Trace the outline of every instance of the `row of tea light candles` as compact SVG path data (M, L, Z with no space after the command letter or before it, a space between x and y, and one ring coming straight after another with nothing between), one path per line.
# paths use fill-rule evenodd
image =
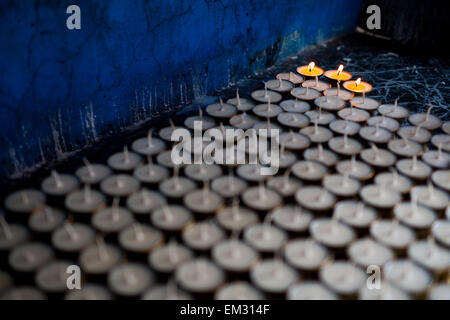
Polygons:
M355 92L369 92L364 89L365 88L369 88L370 85L361 82L357 80L353 84L348 82L344 83L344 87L349 90ZM120 188L121 183L123 184L121 185L132 185L131 189L135 191L137 190L136 184L134 183L130 180L125 179L122 182L117 177L113 178L116 180L112 181L111 179L112 188ZM318 72L322 75L323 71L322 69L322 73L320 73L320 69L317 73L316 69L318 69L318 68L313 65L309 64L311 65L307 66L307 71L311 74L303 74L306 75L312 75L317 76ZM346 73L342 73L342 68L340 68L335 72L336 78L336 80L341 80L341 74L343 79L344 81L346 76L347 77ZM146 143L145 139L141 140L140 139L143 149L146 149L146 145L147 147L151 146L155 146L151 143ZM156 144L157 145L156 149L157 151L154 150L149 153L155 153L155 154L163 150L164 147L163 147L161 143L160 145ZM256 188L254 190L255 194L261 193L261 190L264 190L264 196L267 196L267 191L270 191L266 189ZM130 155L126 149L123 154L120 155L124 157L124 158L128 158L129 161L124 161L130 163L130 158L129 160ZM88 189L86 190L85 190L82 196L86 199L86 195L89 194L89 199L92 195L89 189ZM306 89L306 90L310 87L318 86L319 84L317 77L314 83L314 85L311 85L307 84ZM64 184L64 183L59 182L61 183L55 183L55 186L59 189L61 189ZM59 179L57 175L58 174L53 174L53 178L55 182ZM183 181L189 184L187 180L174 180L174 182L180 183L180 181ZM250 199L254 198L253 197L251 192L248 192L249 198ZM308 193L308 189L306 187L303 192L307 194ZM248 201L245 200L245 195L243 199L248 206ZM264 270L264 265L262 265L260 269ZM135 162L136 158L133 160L131 160L132 163ZM69 182L68 184L73 186L74 184ZM337 93L339 96L339 86L338 89ZM119 196L122 194L118 193L120 194L116 194L114 195ZM347 139L348 144L348 140L345 135L344 140ZM339 148L337 148L337 149L333 151L339 151ZM311 166L311 162L306 165ZM298 72L302 74L303 70ZM305 90L307 96L308 91ZM269 99L269 105L268 105L270 108L270 101ZM105 188L102 188L104 192L105 192ZM117 162L122 163L122 160ZM265 91L265 95L267 93L266 89ZM426 119L428 120L428 113ZM316 130L317 128L317 121L316 123ZM363 90L361 91L355 91L357 90ZM104 185L108 185L106 182ZM187 189L191 189L189 186ZM301 199L303 197L297 197ZM76 204L76 201L72 202ZM285 273L289 274L289 271ZM184 184L183 188L186 187ZM303 206L305 203L302 202ZM303 68L305 67L301 67L299 69ZM349 80L351 78L351 74L350 76ZM222 111L224 110L220 110L218 111ZM133 158L132 154L131 157ZM69 231L66 232L70 233ZM361 88L358 87L361 86ZM139 143L136 144L139 145ZM248 175L251 176L251 175L252 174ZM275 198L277 198L276 195ZM258 209L258 208L259 207L255 208ZM279 260L278 263L280 263ZM281 83L280 86L281 88ZM351 90L354 89L356 90ZM148 139L147 142L149 141ZM182 178L177 178L180 179ZM263 229L266 230L268 229Z

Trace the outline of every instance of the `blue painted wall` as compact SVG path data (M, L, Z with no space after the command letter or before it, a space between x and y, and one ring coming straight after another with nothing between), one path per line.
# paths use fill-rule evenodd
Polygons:
M314 44L351 30L355 27L360 7L360 0L159 0L0 0L0 177L17 177L47 162L61 159L107 136L113 135L149 118L164 109L187 104L194 99L213 92L258 69L263 69L300 50L307 45ZM71 3L81 7L81 30L67 30L66 25L66 9Z

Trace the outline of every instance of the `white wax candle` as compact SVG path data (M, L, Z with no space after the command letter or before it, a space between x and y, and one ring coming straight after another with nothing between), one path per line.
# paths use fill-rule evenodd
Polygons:
M308 137L303 134L297 133L296 133L292 131L289 132L281 133L279 137L279 143L287 149L294 150L301 150L305 149L310 146L311 142L311 141Z
M133 152L129 152L127 147L125 145L124 150L125 151L114 154L108 158L107 163L110 168L114 170L121 171L132 171L141 164L143 160L141 156Z
M396 166L397 170L401 173L411 178L416 179L425 179L429 177L432 173L432 169L425 163L419 160L414 155L413 159L404 159L397 161Z
M379 107L381 103L378 101L372 98L358 96L351 98L351 102L355 107L366 110L375 110Z
M334 204L336 200L335 196L331 193L325 189L317 186L310 186L308 187L304 187L298 190L295 196L297 202L302 206L308 209L313 210L317 210L321 211L330 209Z
M422 266L432 271L437 272L445 272L449 270L450 266L450 252L446 249L438 246L431 240L425 240L414 242L408 249L408 255L410 259Z
M370 113L364 110L355 108L356 107L352 107L348 108L345 108L338 111L338 116L343 119L346 120L356 122L363 122L367 121L370 117Z
M215 295L215 300L264 300L264 295L259 291L248 283L244 281L236 281L225 285L218 290Z
M209 190L209 188L204 188L200 190L195 190L190 192L184 196L183 202L186 207L191 210L198 213L205 214L212 214L216 212L223 204L223 198L214 192Z
M330 96L328 97L336 96L346 101L351 100L354 96L355 95L351 92L344 89L339 88L331 88L327 89L323 92L324 96Z
M344 108L346 101L336 96L320 96L314 100L314 104L318 107L329 111L338 111Z
M335 248L340 248L344 247L354 240L355 236L353 229L337 221L337 217L332 219L324 218L317 219L313 221L310 225L310 233L314 239L316 241L328 247Z
M433 186L430 182L427 186L416 186L411 189L411 199L417 199L418 202L430 208L437 210L444 210L449 205L450 197L448 192L433 187Z
M206 107L206 112L211 116L217 118L229 118L236 114L237 113L237 109L234 105L227 103L223 103L222 99L221 98L219 103L217 103L211 104Z
M415 155L417 155L422 152L423 148L419 143L409 140L403 139L399 139L397 140L391 140L388 144L388 149L394 153L400 156L407 157L411 157Z
M264 223L262 224L255 224L249 227L245 230L243 238L249 244L254 248L261 252L274 252L279 250L284 244L287 238L287 234L282 230L276 227L272 226L268 223Z
M290 300L336 300L339 298L335 294L322 284L320 282L312 281L305 281L305 282L292 285L289 289L287 293L287 299Z
M230 125L236 128L245 130L253 127L259 120L259 118L255 116L251 115L249 115L245 112L244 113L233 116L230 120Z
M295 270L280 260L276 259L269 259L263 261L255 266L250 273L250 278L255 285L262 290L266 292L278 294L284 293L288 288L291 285L297 280L298 276Z
M44 244L38 243L27 243L16 247L12 250L8 258L9 265L14 271L18 272L31 273L36 271L37 269L46 264L53 259L54 255L52 249L48 246Z
M51 241L53 246L58 250L65 252L72 253L76 253L84 249L94 241L95 237L95 232L90 226L78 223L72 223L68 222L53 232Z
M196 121L200 121L202 130L204 131L213 127L216 126L216 121L211 117L207 116L203 116L201 109L200 110L200 114L197 116L191 116L185 119L184 124L186 128L193 130L194 128L194 124Z
M271 123L269 117L267 121L261 121L255 124L253 127L255 129L258 136L267 137L271 137L276 133L272 132L272 129L278 129L280 133L281 132L283 131L282 127L274 123ZM265 129L268 131L266 132L265 132L259 129Z
M394 258L394 252L389 248L376 242L369 238L364 238L356 241L351 244L347 249L347 254L352 261L364 268L366 268L371 265L383 266L386 262Z
M140 182L149 184L153 184L158 183L165 179L169 174L169 170L163 166L157 165L151 163L144 166L138 167L140 168L135 169L134 174L133 174L135 178L137 178Z
M424 269L409 260L403 259L398 259L387 263L383 268L383 274L385 279L400 289L412 294L416 294L424 292L428 288L432 281L431 275Z
M297 157L295 153L288 151L287 152L283 146L281 146L281 149L279 155L279 168L288 168L292 166L297 160Z
M258 258L258 253L252 248L243 242L238 240L232 240L223 241L214 246L212 252L212 256L215 262L226 271L242 273L243 272L248 272L253 265L257 262Z
M124 264L117 266L109 272L107 282L112 292L120 296L125 296L132 297L141 295L150 286L155 282L155 278L152 272L147 266L136 263L124 263Z
M136 223L126 228L120 232L118 241L121 247L125 250L137 253L147 253L154 249L162 243L163 239L163 235L160 231L149 226L144 224Z
M440 150L431 150L433 151L429 151L425 152L422 156L422 159L428 164L433 167L438 168L445 169L450 167L450 154L443 152Z
M370 126L362 127L359 132L359 135L364 139L370 142L379 143L387 143L392 137L392 133L388 130L381 127L377 126Z
M166 199L162 195L157 192L143 189L135 193L128 197L126 202L127 208L137 215L148 215L154 210L166 204Z
M185 289L194 293L206 293L214 291L217 288L224 282L225 278L223 271L214 264L205 259L197 258L197 259L185 262L178 267L175 274L177 282Z
M433 183L437 185L439 187L445 190L450 191L450 170L435 170L432 175L432 179Z
M111 233L117 233L133 223L134 221L134 217L129 210L118 206L118 203L116 203L111 207L106 208L94 214L91 222L94 227L101 232L106 234Z
M362 146L360 142L354 139L344 136L342 137L336 137L331 139L328 144L330 148L331 149L335 152L339 154L348 155L346 156L354 155L360 153Z
M47 298L45 294L38 290L34 288L30 287L13 287L8 290L1 296L0 297L1 300L25 300L29 301L38 300L46 300Z
M351 177L361 180L366 180L372 177L374 173L374 171L371 166L368 165L363 162L357 160L353 156L351 160L344 160L337 163L336 167L336 171L342 175L348 175Z
M336 116L332 113L323 111L319 110L313 110L307 111L306 110L305 115L309 117L311 122L315 124L316 120L319 125L327 125L331 122L336 119Z
M333 132L328 129L324 127L320 126L318 126L317 122L312 126L306 127L300 130L300 133L305 135L314 143L323 143L328 142L333 136Z
M118 265L122 258L122 254L120 250L116 247L105 243L104 244L103 240L97 242L97 244L89 246L82 251L79 258L80 265L83 271L89 274L94 275L98 275L105 274L115 266Z
M72 290L66 294L64 300L74 300L78 301L83 300L98 300L102 301L107 300L112 300L112 296L110 292L105 288L103 286L91 284L85 284L81 289L77 290Z
M412 298L408 294L394 286L390 284L385 281L381 281L379 289L370 289L366 286L363 286L360 290L358 296L360 300L409 300Z
M182 177L178 177L177 175L173 177L162 181L159 185L159 191L167 197L174 198L180 198L182 197L191 191L195 189L196 185L192 180Z
M307 87L307 88L298 87L291 90L291 95L295 97L296 98L303 100L313 100L321 96L321 93L318 91L316 89Z
M395 104L384 104L378 107L378 112L382 115L384 115L395 119L399 119L400 120L408 117L409 115L409 111L407 108L400 106L397 105L397 101L396 99Z
M351 121L347 120L335 120L331 122L330 122L329 126L331 130L339 134L343 135L347 134L349 136L354 135L358 133L361 127L361 125L356 122Z
M295 193L302 185L302 184L299 180L295 178L289 177L289 171L282 176L279 176L273 177L268 181L267 186L277 192L284 197L289 197L295 194Z
M445 284L441 283L443 284L438 284L432 288L428 295L428 299L431 300L450 300L450 284Z
M192 251L184 246L172 241L167 244L152 251L149 256L148 260L151 267L155 270L159 272L166 273L171 273L175 271L177 267L183 263L192 259L193 255Z
M277 118L278 122L288 127L297 128L302 128L306 127L309 123L310 121L308 117L302 114L295 113L289 112L283 112L279 114L278 114Z
M52 293L62 293L68 290L67 285L67 279L69 275L67 271L69 267L72 263L64 261L54 261L40 268L36 273L35 280L37 287L45 292Z
M431 141L434 146L439 149L441 148L443 151L450 152L450 135L448 134L437 134L432 137Z
M278 116L283 111L278 105L274 104L273 104L269 101L268 103L256 105L252 110L257 116L265 118L273 118Z
M189 247L195 250L208 250L221 241L225 236L223 230L216 225L210 221L205 221L192 224L182 231L182 238L185 244Z
M232 175L227 176L222 176L214 179L211 185L213 191L225 198L231 198L239 195L246 189L248 185L246 181Z
M272 215L274 223L281 228L287 231L294 232L302 232L307 230L309 225L313 218L312 213L298 206L288 205L273 210L270 214Z
M239 176L245 180L255 182L263 181L269 177L266 176L261 174L261 170L262 166L258 164L246 164L238 166L237 171L236 171Z
M309 148L304 151L303 156L305 160L314 161L320 162L321 163L329 167L333 166L337 163L338 159L338 156L333 152L329 150L324 150L322 145L320 143L317 148Z
M174 205L165 206L153 212L151 216L151 221L153 225L159 229L166 231L178 231L182 229L189 224L192 220L192 214L182 206Z
M409 192L412 186L412 182L410 178L400 175L396 170L392 173L388 172L384 172L380 173L375 177L374 181L376 184L392 188L403 194Z
M40 233L49 233L61 226L65 218L65 217L62 211L58 209L53 209L49 207L44 207L44 208L30 216L28 223L29 226L32 231Z
M431 137L432 137L430 132L423 128L419 126L402 126L398 131L397 133L400 137L404 139L408 139L414 141L418 143L424 144L430 141Z
M312 240L302 239L296 239L288 242L284 248L284 256L287 262L294 267L301 270L308 271L313 271L317 270L329 259L329 255L328 251L325 247L318 243Z
M51 175L43 180L41 185L41 189L47 194L53 196L64 196L77 188L79 184L78 180L74 176L67 174L60 174L53 170Z
M450 221L446 220L438 220L433 224L432 229L432 233L433 235L436 239L437 240L444 245L449 248L450 246Z
M398 221L384 220L378 220L373 222L370 228L370 233L373 238L380 243L389 247L396 249L402 249L407 247L414 241L415 237L413 231L409 228L398 223Z
M239 93L239 89L237 89L235 98L231 98L227 100L227 103L236 106L237 109L241 111L246 111L251 110L254 106L255 104L249 99L240 97Z
M85 214L89 214L100 209L104 207L106 201L105 196L101 193L97 191L90 189L89 185L85 185L85 187L81 190L73 192L66 197L65 204L66 208L73 212Z
M367 124L370 126L377 126L377 125L382 128L386 129L392 132L394 132L398 130L400 126L399 122L395 119L383 116L372 116L372 117L368 119Z
M258 210L264 211L272 209L277 206L281 203L283 199L278 193L267 188L262 185L250 188L245 191L242 195L242 199L245 205L253 209Z
M377 208L391 208L399 202L400 202L402 198L400 193L394 189L385 186L373 184L369 184L364 186L360 191L360 196L362 200L368 204Z
M218 213L217 218L218 223L224 228L231 231L240 231L257 222L258 218L257 214L253 211L245 207L239 207L237 201L231 207L227 207L223 209Z
M276 76L277 79L287 80L294 84L294 85L302 83L304 81L304 77L294 72L281 72L283 73L278 73Z
M85 160L86 165L78 169L75 174L80 180L84 184L88 184L92 185L100 183L104 179L112 174L112 172L110 168L104 165L100 164L91 164Z
M322 181L323 187L337 196L347 197L355 195L359 190L361 185L359 181L346 175L336 174L331 174L325 176Z
M133 151L137 153L142 155L149 156L154 155L159 153L165 149L166 145L164 141L158 138L152 136L152 131L151 129L146 137L138 139L133 142L131 147Z
M292 173L297 177L302 180L316 181L321 180L324 175L328 172L327 168L322 164L318 162L313 161L309 161L301 160L303 161L298 161L293 165L292 169Z
M374 144L372 144L372 148L363 150L360 155L362 160L371 165L377 167L389 167L393 166L396 161L396 156L387 150L379 148Z
M442 126L442 129L444 132L445 133L449 135L450 135L450 121L445 121Z
M329 84L326 82L315 79L316 80L306 80L302 83L302 87L306 88L306 87L315 89L316 90L320 92L330 88L330 84Z
M165 151L157 155L156 159L158 164L159 164L164 167L169 168L173 168L176 166L174 162L172 160L171 150L167 150L169 151ZM191 152L190 147L189 149L190 144L188 142L185 146L185 150L189 152ZM184 165L182 164L179 166L181 167Z
M114 197L124 197L129 195L135 192L139 189L140 185L138 180L132 176L124 174L120 174L118 175L114 175L109 177L102 181L100 187L101 191L107 195Z
M30 213L34 211L45 204L45 195L39 191L30 189L26 190L20 190L13 193L7 196L4 203L5 207L8 211L20 213Z
M427 113L419 113L413 114L409 116L408 120L412 125L419 126L419 125L423 128L429 130L434 130L442 126L442 120L435 116L430 114L431 108L433 107L429 107Z
M366 206L361 202L356 201L352 200L348 200L344 201L341 201L337 203L334 209L333 215L335 216L344 223L352 227L359 228L367 228L371 223L377 216L376 212L373 208Z
M171 137L173 132L178 129L182 129L184 127L180 126L175 126L175 125L171 119L169 119L170 125L170 126L162 128L158 133L161 138L166 141L171 142L172 142Z
M258 90L254 91L251 93L251 97L256 101L264 103L265 102L271 101L273 103L277 103L281 101L282 99L282 95L277 92L265 89L266 90Z
M222 170L220 166L215 164L191 164L193 165L189 165L184 168L184 172L190 179L203 182L212 180L218 177L222 174Z
M406 225L410 227L420 229L424 229L430 227L432 223L436 220L436 214L431 210L426 207L419 205L413 199L413 202L403 202L396 205L394 209L394 214L396 218Z
M289 92L294 86L294 85L291 81L280 79L272 80L270 80L266 82L267 89L282 93L285 92Z
M291 99L287 99L289 100L284 100L280 102L280 106L285 112L298 113L305 113L305 112L310 110L310 106L308 102L304 101L297 100Z
M359 288L361 288L366 281L367 275L360 269L356 267L349 263L341 261L337 261L327 265L320 270L319 277L321 281L338 294L349 295L356 293Z
M24 227L22 225L10 224L7 223L3 216L0 215L0 250L8 251L27 240L29 236L28 230Z

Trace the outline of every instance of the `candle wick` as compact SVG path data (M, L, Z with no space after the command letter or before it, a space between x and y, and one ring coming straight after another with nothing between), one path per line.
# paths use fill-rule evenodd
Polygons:
M173 214L169 207L166 205L162 207L164 218L167 221L172 221L174 217L173 218Z
M145 237L145 236L143 232L142 227L138 224L134 224L133 226L135 237L135 239L139 242L140 242L144 241Z
M109 258L109 254L104 241L103 238L99 237L97 239L97 244L99 255L100 260L103 261L107 261Z
M264 85L264 97L266 100L268 96L267 87L267 82L265 82Z
M318 77L316 74L315 79L315 86L317 89L318 85Z
M152 130L149 130L147 137L147 146L149 149L152 145Z
M0 224L3 231L3 233L6 239L11 239L12 235L12 232L8 223L4 217L0 215Z
M48 222L53 222L54 220L54 218L52 214L52 209L50 207L46 206L44 209L45 217L46 218Z
M57 189L59 189L63 187L63 183L60 176L59 175L56 170L52 170L51 175L52 175L55 182L55 185Z
M278 84L278 88L281 88L282 86L282 80L280 77Z
M83 157L82 161L83 161L85 165L88 172L88 175L91 177L95 177L95 170L94 172L92 164L88 161L89 160L85 157Z
M130 161L128 147L126 146L124 147L123 156L124 156L123 159L124 163L129 163Z
M429 119L429 115L430 117L431 110L433 107L434 106L430 106L427 111L425 119L425 121L428 121Z
M397 108L398 103L398 99L400 99L399 98L395 99L393 112L395 112Z
M171 125L172 130L175 130L176 128L174 123L172 119L169 119L170 127Z
M236 94L237 106L240 106L241 105L239 92L239 88L236 89Z
M67 233L71 239L71 240L75 241L79 239L79 235L78 233L73 226L72 223L68 222L65 225L65 229Z
M87 203L91 203L92 199L92 196L90 186L89 184L86 184L84 188L83 196L84 198L84 202Z

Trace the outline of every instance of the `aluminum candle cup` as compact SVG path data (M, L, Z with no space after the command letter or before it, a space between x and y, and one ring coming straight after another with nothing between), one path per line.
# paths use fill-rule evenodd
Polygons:
M296 271L288 265L278 259L267 259L257 264L250 272L250 278L256 287L269 294L276 296L282 296L292 284L296 282L298 278L298 275Z
M366 206L361 202L351 200L337 202L332 216L336 216L340 221L349 226L353 228L360 234L366 234L369 227L372 222L377 217L377 213L373 208Z
M333 137L333 133L328 129L324 127L318 126L317 121L314 126L311 126L304 128L300 130L300 133L307 136L313 143L323 143L327 142Z
M412 157L421 153L423 149L422 145L419 144L413 141L405 139L400 139L396 140L391 140L388 144L388 149L392 152L399 156L406 157Z
M397 161L396 166L397 170L402 174L412 179L423 180L429 178L433 170L425 163L419 160L414 155L413 159L404 159Z
M223 269L228 272L233 273L245 273L249 271L253 265L255 265L258 259L258 253L253 249L249 246L243 242L238 240L225 240L215 245L212 251L212 256L215 262Z
M320 280L328 287L343 298L355 298L358 291L361 287L365 284L367 276L362 270L347 262L340 261L336 261L323 267L320 271L319 276Z
M403 194L405 194L409 192L413 184L409 178L399 174L396 170L392 173L386 172L379 173L374 180L375 184L381 185L386 187L391 188Z
M336 96L320 96L314 100L314 104L318 107L328 111L338 111L344 108L345 104L346 104L345 100L342 99Z
M176 166L172 160L171 155L171 151L169 150L167 151L165 151L159 154L158 155L156 159L158 164L166 168L172 168L176 167ZM180 167L184 166L181 163Z
M315 241L337 252L337 254L355 239L355 233L352 228L339 222L335 219L320 218L313 221L310 225L310 233Z
M278 79L274 80L270 80L266 82L267 89L272 90L277 92L282 93L288 92L293 89L294 85L291 81L281 79Z
M263 293L258 290L245 281L236 281L225 285L218 289L215 295L214 299L217 300L262 300L265 298Z
M354 139L350 138L349 138L345 135L342 137L336 137L331 139L328 143L329 147L335 152L342 155L346 156L350 156L354 155L359 154L362 148L362 146L360 142Z
M320 181L325 175L329 170L322 164L318 162L312 161L308 161L302 160L304 161L298 161L293 165L292 170L293 175L302 180L311 181Z
M258 90L251 92L251 96L254 100L258 102L265 103L269 102L276 103L280 102L282 100L282 96L280 93L273 91L265 89L263 90Z
M109 157L107 162L109 167L115 171L120 172L128 172L132 171L140 165L143 161L142 157L135 153L129 151L125 145L124 151L115 154Z
M386 129L392 132L396 132L400 127L400 125L398 121L392 118L387 117L383 116L373 116L367 120L367 124L370 126L378 126L382 128Z
M449 251L444 248L440 247L432 240L421 240L413 243L408 249L408 255L411 260L429 270L435 277L438 282L441 278L444 282L448 275L450 266L450 255Z
M149 254L148 258L148 262L152 269L153 269L159 273L167 276L171 274L182 264L192 259L193 255L192 251L187 248L186 247L175 242L172 241L167 244L154 250Z
M7 196L4 202L4 204L8 218L12 221L23 221L27 219L31 213L37 210L45 205L46 196L41 192L36 190L30 189L25 190L20 190L13 193Z
M284 248L284 256L286 260L290 265L299 270L302 271L302 274L309 278L316 278L318 271L330 258L328 250L320 244L312 240L302 239L296 239L288 242Z
M86 165L78 169L75 173L79 180L84 184L94 185L98 185L102 180L106 178L112 174L112 172L110 168L104 165L100 164L91 164L86 161Z
M435 210L443 212L449 204L450 198L448 193L444 191L434 187L431 183L427 186L416 186L412 188L411 193L411 199L417 199L417 202Z
M101 191L110 197L126 197L132 194L138 190L140 186L140 184L138 180L132 176L124 174L120 174L118 175L114 175L110 177L105 179L100 185Z
M331 122L336 119L336 116L332 113L323 111L321 109L317 110L305 111L305 115L309 117L311 122L313 123L317 122L320 125L327 125Z
M178 267L175 274L176 279L180 286L187 291L197 295L203 295L213 293L225 280L224 272L214 264L205 259L199 258L185 262Z
M351 99L351 103L356 107L363 110L372 111L377 109L381 104L380 102L376 100L371 98L361 97L354 97Z
M259 118L255 116L251 115L249 115L245 112L244 113L233 116L230 120L230 125L236 128L245 130L253 127L259 120Z
M133 142L131 147L133 151L141 155L146 156L150 156L158 154L166 148L166 145L164 141L158 138L152 136L152 130L150 130L147 136L148 137L138 139Z
M361 189L359 193L362 200L369 205L379 209L388 209L393 208L396 204L400 202L402 198L400 193L394 189L388 188L386 186L382 186L374 184L369 184L371 185L366 185Z
M280 106L285 112L294 113L305 113L305 112L310 110L310 106L308 102L298 100L288 99L289 100L284 100L280 102Z
M282 145L281 148L279 155L279 168L283 169L291 167L295 162L297 159L297 157L295 153L289 151L285 151L285 149Z
M227 176L222 176L214 179L211 186L213 191L219 195L224 198L232 198L240 195L246 189L248 185L245 180L239 178L231 175Z
M112 296L110 292L104 287L99 285L85 284L81 289L77 290L73 290L67 293L64 298L66 300L74 300L78 301L83 300L102 300L100 301L108 300L112 300Z
M333 152L329 150L324 150L322 145L320 143L317 148L309 148L304 151L303 156L305 160L312 161L316 161L323 164L328 167L334 166L338 161L338 156Z
M281 204L283 200L281 196L276 192L269 189L263 186L259 186L255 187L252 187L246 190L242 195L242 200L246 206L252 209L260 211L265 212L272 209Z
M155 281L155 277L149 268L143 264L131 263L124 263L124 264L117 266L108 273L108 286L115 295L122 298L137 298L145 292Z
M151 217L151 221L154 226L159 229L167 233L175 233L179 232L189 224L192 220L192 216L191 212L185 209L184 207L176 205L171 205L167 206L163 206L152 213Z
M52 249L48 246L41 243L32 242L20 245L14 248L11 252L8 258L8 262L10 267L13 272L16 285L20 283L32 283L33 281L34 274L36 270L43 266L53 259L54 255Z
M235 98L231 98L226 101L229 104L235 105L237 109L241 111L246 111L251 110L254 106L255 104L249 99L245 98L241 98L239 94L239 89L237 89L236 92L236 96Z
M183 242L190 248L197 251L204 252L208 251L225 237L225 235L222 229L210 221L205 221L201 222L192 224L183 230L182 235Z
M78 188L79 183L77 179L73 176L68 174L60 174L53 170L51 176L44 179L41 185L42 190L48 197L48 201L57 204L63 203L65 196L71 192Z
M325 189L317 186L310 186L306 187L303 187L296 192L295 198L298 203L303 207L316 212L325 212L329 210L335 205L336 199L334 195Z
M247 228L244 233L243 237L246 242L259 252L263 254L272 254L280 249L284 244L287 238L287 234L282 230L267 223L262 224L255 224Z
M49 240L51 236L51 233L62 225L65 219L65 216L61 210L48 207L45 207L29 217L28 224L29 228L36 234L39 239L45 240Z
M336 171L342 175L347 175L351 177L355 178L361 181L369 180L374 175L374 171L371 166L368 165L363 162L355 160L354 155L351 160L344 160L339 162L335 167Z
M237 113L237 109L234 105L226 103L223 103L222 99L221 98L219 103L217 103L211 104L206 107L206 112L207 112L209 116L216 118L230 118L236 114Z
M223 209L218 213L216 217L219 224L222 228L231 232L239 232L243 230L249 226L258 222L258 218L257 214L253 211L245 207L241 207L235 202L232 207L227 207Z
M152 186L157 184L167 178L169 174L169 170L163 166L157 165L151 163L146 165L145 165L135 169L133 176L143 184L146 184Z
M163 243L163 236L162 232L147 225L138 223L130 226L120 232L118 240L120 245L127 253L130 257L140 260L146 260L149 253Z
M305 282L292 285L288 290L287 295L287 300L336 300L339 298L335 294L321 283L316 281L305 281Z
M353 196L357 194L361 186L360 182L353 178L351 178L347 175L334 174L330 174L325 176L322 181L324 188L331 192L335 195L339 197L349 197Z
M368 164L375 167L382 168L387 168L393 166L396 162L397 159L395 155L388 151L384 149L380 149L374 144L372 144L372 148L363 150L360 155L361 159Z
M399 120L405 119L409 116L409 112L407 108L400 106L397 105L397 101L396 99L395 104L384 104L380 106L379 105L378 111L380 114L385 116Z
M430 228L432 224L437 218L435 212L427 207L419 205L415 202L403 202L396 205L394 209L394 216L401 222L407 226L415 230L417 236L422 237L426 237Z
M347 249L347 254L351 261L355 263L365 269L372 265L383 266L387 262L393 259L394 255L393 251L389 248L374 241L370 238L363 238L352 243Z
M49 298L62 298L68 289L67 284L67 280L69 276L67 272L69 267L72 263L65 261L54 261L40 268L37 272L35 276L35 282L38 289L46 293Z
M158 133L161 138L162 139L170 143L172 143L172 139L171 138L172 134L175 130L185 128L181 126L175 126L175 125L171 119L169 119L170 125L170 126L162 128Z
M416 298L424 297L427 289L430 285L432 281L432 277L426 270L409 260L403 259L398 259L385 264L383 268L383 273L386 280L400 289L410 294Z
M95 238L95 232L90 226L78 223L73 223L67 222L61 227L54 231L52 235L52 246L57 250L57 254L65 258L72 259L72 260L77 258L79 253L85 248L94 242Z
M356 122L351 121L347 120L335 120L331 122L330 122L329 126L331 130L338 134L350 136L354 135L358 133L361 127L361 125Z
M91 190L89 185L87 185L81 190L73 192L67 196L65 202L65 206L70 212L74 213L74 218L80 220L85 221L89 221L93 213L100 210L105 207L106 200L105 196L101 193L95 190Z
M167 203L166 199L161 195L157 192L147 190L143 189L128 197L126 204L128 209L133 212L137 220L144 222L147 222L152 211L156 210Z
M398 220L394 221L388 220L378 220L373 222L370 228L370 233L373 238L378 242L386 246L392 248L399 257L405 254L405 249L415 240L415 236L413 231L409 228L398 223Z
M323 93L324 96L333 97L337 97L345 101L351 100L354 96L355 95L351 92L340 88L331 88L324 90Z
M281 112L283 113L278 114L277 119L279 123L287 127L294 128L302 128L306 127L309 123L309 118L306 116L302 114L286 112Z
M89 246L82 251L79 258L80 267L90 280L95 281L101 282L105 282L107 273L112 269L119 264L123 257L121 251L117 247L107 244L102 241L98 241L97 244Z
M315 89L308 87L304 88L302 87L298 87L291 90L291 94L292 96L301 100L310 101L314 100L322 95L321 94L321 93Z

